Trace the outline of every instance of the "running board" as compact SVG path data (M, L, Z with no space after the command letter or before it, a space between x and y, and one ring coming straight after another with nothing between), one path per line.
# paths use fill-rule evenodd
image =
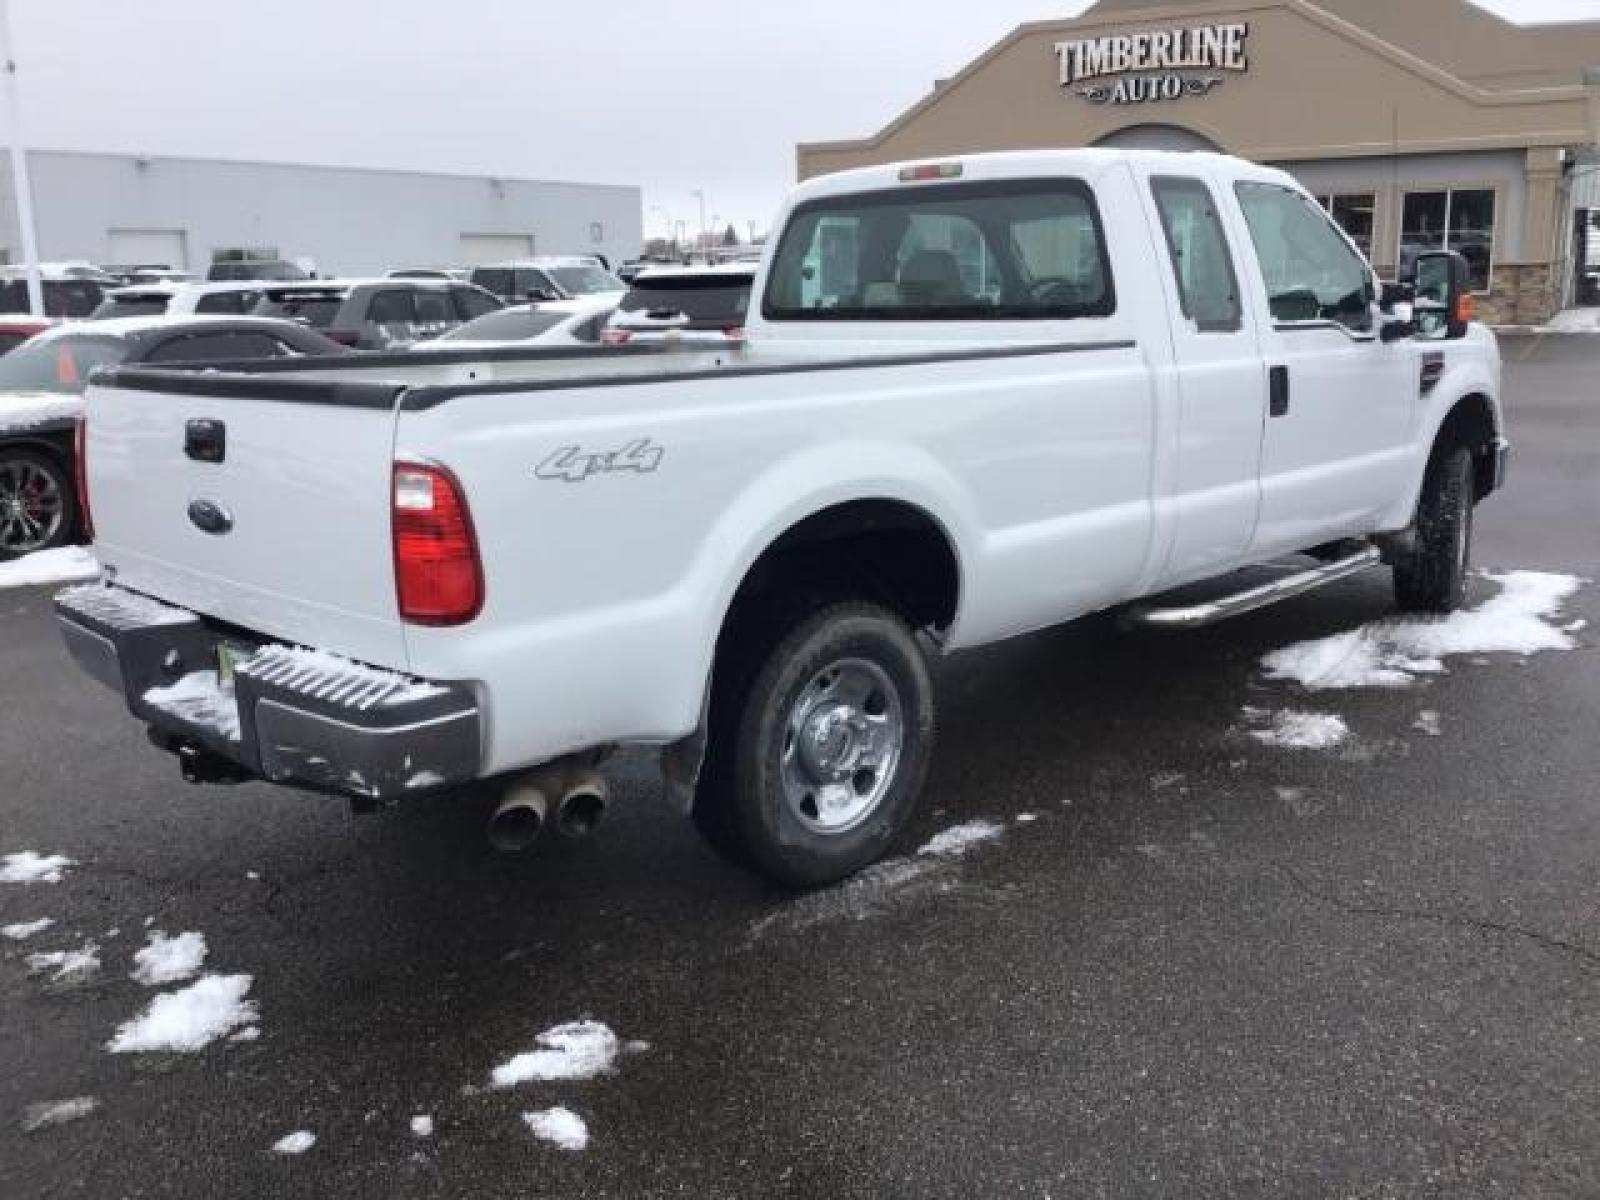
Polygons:
M1381 556L1378 548L1369 546L1357 554L1218 599L1186 607L1137 606L1127 611L1124 619L1130 626L1159 629L1190 629L1204 627L1311 591L1323 586L1349 578L1379 564Z

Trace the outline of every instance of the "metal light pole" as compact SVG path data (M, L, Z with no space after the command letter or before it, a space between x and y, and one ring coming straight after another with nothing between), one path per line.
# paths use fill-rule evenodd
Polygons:
M12 181L26 275L30 313L43 317L44 311L30 176L24 147L15 58L12 47L9 0L0 0L0 107L3 111L10 157Z

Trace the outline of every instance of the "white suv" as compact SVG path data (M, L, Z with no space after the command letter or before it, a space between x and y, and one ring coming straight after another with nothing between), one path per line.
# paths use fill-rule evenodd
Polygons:
M473 267L468 281L493 293L509 303L533 302L608 297L619 301L627 289L626 285L592 256L544 256Z

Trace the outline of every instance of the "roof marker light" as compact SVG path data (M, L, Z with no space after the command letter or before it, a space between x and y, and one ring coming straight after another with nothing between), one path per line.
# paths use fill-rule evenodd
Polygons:
M899 181L906 182L951 179L960 177L964 169L959 162L948 162L946 163L924 164L905 167L899 171Z

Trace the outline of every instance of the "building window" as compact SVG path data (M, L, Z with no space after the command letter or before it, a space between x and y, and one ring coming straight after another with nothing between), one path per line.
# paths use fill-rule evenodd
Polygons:
M1372 257L1376 204L1376 196L1372 193L1350 193L1319 196L1319 201L1335 222L1355 243L1370 262Z
M1405 193L1403 206L1399 263L1399 274L1402 279L1414 278L1416 257L1427 251L1454 250L1467 260L1474 291L1489 291L1492 265L1495 209L1495 192L1489 189L1457 190L1447 190Z

